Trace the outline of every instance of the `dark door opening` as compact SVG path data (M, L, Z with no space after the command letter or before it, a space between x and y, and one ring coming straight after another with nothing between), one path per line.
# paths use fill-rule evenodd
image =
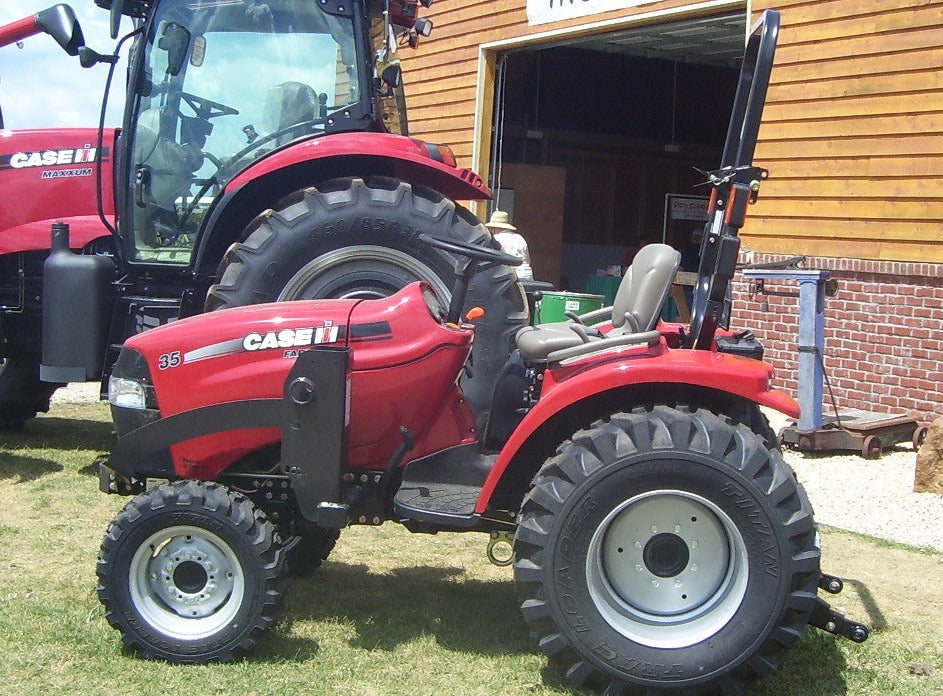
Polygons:
M499 59L492 186L502 189L497 205L512 208L512 219L529 241L536 277L557 283L559 287L579 292L599 290L599 274L617 275L634 250L645 243L664 240L682 251L691 246L692 233L703 226L696 213L698 202L685 199L686 206L672 205L668 195L699 196L703 176L695 171L715 168L719 164L743 49L746 15L741 13L638 28L503 54Z

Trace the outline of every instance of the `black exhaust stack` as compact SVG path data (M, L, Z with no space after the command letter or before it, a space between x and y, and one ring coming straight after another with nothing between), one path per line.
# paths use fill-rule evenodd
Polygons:
M82 255L73 253L69 246L69 225L62 222L52 224L51 252L44 265L42 316L42 361L40 367L40 378L45 382L62 383L93 380L100 377L107 343L111 309L115 264L111 258L99 255Z

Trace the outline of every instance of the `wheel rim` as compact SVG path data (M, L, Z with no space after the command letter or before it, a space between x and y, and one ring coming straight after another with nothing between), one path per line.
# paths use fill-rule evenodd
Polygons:
M586 572L591 599L602 616L612 628L633 641L656 648L679 648L693 645L717 633L735 614L746 592L749 571L746 547L742 537L730 517L710 501L700 496L677 490L657 490L633 497L614 509L597 528L591 540L586 563Z
M160 530L149 537L136 550L129 567L129 584L131 599L140 616L154 629L172 638L186 640L197 640L214 634L231 622L238 612L245 594L245 580L238 557L229 544L218 536L198 527L178 526Z
M430 283L442 302L447 304L452 293L434 270L414 257L396 249L371 245L344 247L321 255L304 266L290 279L278 296L278 301L322 298L326 297L345 299L376 299L389 296L411 282L421 279Z

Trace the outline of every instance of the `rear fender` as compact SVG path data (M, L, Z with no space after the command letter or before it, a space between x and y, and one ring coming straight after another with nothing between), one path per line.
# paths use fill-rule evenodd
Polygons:
M578 411L594 398L612 396L618 407L627 410L639 404L627 399L619 401L619 395L628 389L646 387L653 394L675 392L679 385L698 393L700 401L706 393L715 393L729 399L752 402L798 418L800 405L786 394L769 386L774 370L766 363L733 355L706 351L666 349L663 344L630 356L615 356L602 362L598 359L546 370L540 401L524 418L501 451L479 497L475 511L480 514L487 510L494 492L506 474L521 466L536 466L518 457L530 442L542 436L541 429L552 420L571 411ZM587 411L591 419L603 416Z
M492 192L472 170L456 168L439 147L419 140L393 134L364 132L328 135L299 142L276 152L246 169L229 182L214 206L200 239L195 260L195 270L199 273L215 275L220 260L230 245L237 241L249 222L266 209L275 206L281 199L298 190L340 177L359 177L384 176L431 188L454 200L487 200Z

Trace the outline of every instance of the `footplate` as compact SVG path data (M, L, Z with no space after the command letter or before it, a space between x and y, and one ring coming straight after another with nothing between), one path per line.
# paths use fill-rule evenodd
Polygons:
M867 640L870 634L870 629L865 625L847 618L841 613L832 609L824 599L817 597L809 620L809 624L825 631L848 639L857 643L862 643ZM832 594L838 594L843 588L843 581L836 577L823 574L819 582L820 588Z

